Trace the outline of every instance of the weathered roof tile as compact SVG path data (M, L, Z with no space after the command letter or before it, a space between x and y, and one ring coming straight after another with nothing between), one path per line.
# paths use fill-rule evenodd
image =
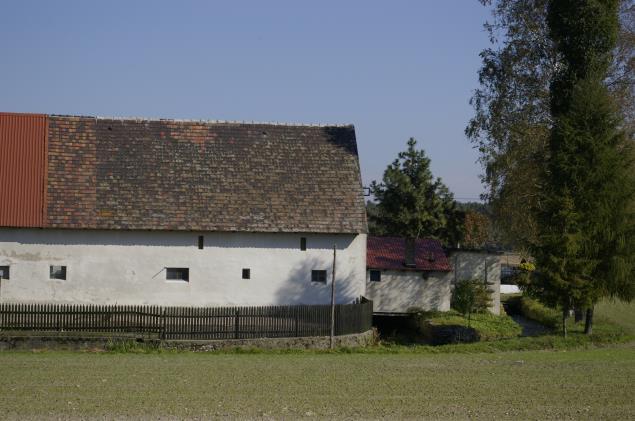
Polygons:
M351 125L342 127L174 121L170 120L108 119L85 117L49 116L49 125L47 218L49 227L69 228L286 232L366 233L366 220L354 129Z

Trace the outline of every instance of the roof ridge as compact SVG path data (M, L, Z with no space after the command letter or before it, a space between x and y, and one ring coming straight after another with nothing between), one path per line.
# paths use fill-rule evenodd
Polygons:
M178 119L168 118L146 117L124 116L91 116L81 115L59 114L50 114L50 116L55 117L87 118L99 120L131 121L144 122L162 122L193 123L216 124L260 125L264 125L290 127L354 127L353 123L308 123L268 121L229 120L209 119Z

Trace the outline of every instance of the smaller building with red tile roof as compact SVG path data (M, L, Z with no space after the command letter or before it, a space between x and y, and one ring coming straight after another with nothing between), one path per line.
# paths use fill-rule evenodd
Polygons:
M399 270L432 271L446 272L452 270L450 262L438 240L425 238L415 240L414 261L414 267L409 266L405 263L406 257L406 239L398 237L375 237L369 236L367 246L367 268L371 269L388 270Z
M422 238L409 242L405 238L395 237L377 237L369 236L367 242L367 296L374 301L374 312L380 314L400 314L410 312L414 310L437 311L446 311L450 309L450 303L453 275L452 266L439 241L434 239Z
M453 284L459 280L474 279L481 280L489 286L492 293L492 304L489 311L497 315L500 311L500 279L501 267L499 254L482 251L455 249L447 253L437 239L423 238L409 241L399 237L379 237L369 236L367 240L367 263L366 296L374 301L374 312L378 314L402 314L420 310L429 311L449 311Z

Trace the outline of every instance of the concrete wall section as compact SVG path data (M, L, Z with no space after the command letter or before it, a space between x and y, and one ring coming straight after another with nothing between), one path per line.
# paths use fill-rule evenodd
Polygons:
M476 251L467 251L457 250L450 253L450 260L454 269L454 277L453 282L470 279L477 279L487 283L492 292L492 305L489 310L494 314L500 314L500 284L501 268L499 255Z
M336 293L338 303L347 303L365 293L366 255L366 235L291 234L283 233L215 233L139 231L18 229L0 229L0 265L10 265L10 280L1 280L0 300L6 302L42 302L116 304L144 304L190 306L262 305L299 304L325 304L330 302L330 291L333 245L337 244ZM167 267L189 268L189 282L165 280ZM49 265L67 265L67 280L49 280ZM312 269L327 270L327 284L311 283ZM307 251L300 251L300 237L307 237ZM242 268L250 268L251 279L242 279ZM204 235L205 247L198 250L198 235Z
M366 296L373 301L373 312L404 313L414 308L429 310L448 311L450 307L452 276L452 272L393 271L389 270L381 270L381 282L370 282L370 270L367 275Z

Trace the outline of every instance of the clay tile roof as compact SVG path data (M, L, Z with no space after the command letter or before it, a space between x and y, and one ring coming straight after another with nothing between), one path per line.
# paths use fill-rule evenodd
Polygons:
M404 238L394 237L375 237L369 236L367 243L367 267L371 269L402 270L437 271L451 271L451 266L449 260L445 254L439 241L432 239L417 239L415 247L415 258L416 268L408 268L404 265L406 242Z
M54 228L125 229L160 230L277 232L366 233L367 227L354 126L323 126L225 122L102 118L69 116L49 116L46 205L44 226Z

